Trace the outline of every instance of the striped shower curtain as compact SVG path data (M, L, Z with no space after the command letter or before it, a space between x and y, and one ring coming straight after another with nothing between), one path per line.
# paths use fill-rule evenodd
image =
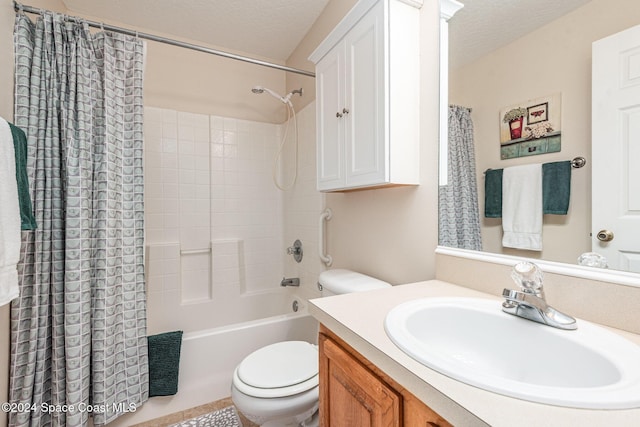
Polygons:
M143 229L142 118L143 45L141 41L127 36L102 32L93 35L81 21L46 11L35 23L22 13L17 13L14 31L15 57L15 122L28 135L28 170L37 229L24 232L19 272L21 296L11 306L11 352L10 399L20 411L10 414L10 426L86 426L91 415L96 425L102 425L142 404L148 397L148 370L146 328L146 304L143 259Z
M482 244L480 227L474 143L473 126L470 109L458 106L449 106L448 153L448 165L447 184L439 187L439 245L456 248L476 250L482 250Z

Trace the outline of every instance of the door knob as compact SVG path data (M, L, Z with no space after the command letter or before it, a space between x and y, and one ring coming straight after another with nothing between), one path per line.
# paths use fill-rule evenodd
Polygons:
M597 234L597 239L603 242L608 242L613 240L614 238L614 234L612 231L608 230L600 230Z

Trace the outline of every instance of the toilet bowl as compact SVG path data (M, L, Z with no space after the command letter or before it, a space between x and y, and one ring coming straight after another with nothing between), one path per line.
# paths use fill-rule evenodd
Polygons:
M235 370L233 375L231 397L238 410L254 423L265 426L297 426L301 425L310 426L306 421L312 418L318 407L318 350L316 345L302 341L286 341L269 345L253 352L242 361Z
M280 427L291 426L314 427L318 425L317 415L319 390L318 383L318 349L316 345L302 341L285 341L266 346L255 351L246 357L235 369L232 380L231 397L238 410L249 420L264 427ZM377 279L347 270L329 270L320 274L318 283L324 296L348 293L387 287L392 285Z

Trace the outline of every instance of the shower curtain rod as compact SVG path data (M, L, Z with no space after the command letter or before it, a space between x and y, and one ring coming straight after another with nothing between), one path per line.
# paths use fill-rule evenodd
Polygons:
M140 32L99 22L84 19L82 20L92 27L133 36L153 41L206 53L250 63L306 76L315 77L315 73L270 62L256 59L223 51L197 45L147 33ZM46 10L22 4L14 1L14 10L17 11L21 10L25 12L42 15Z

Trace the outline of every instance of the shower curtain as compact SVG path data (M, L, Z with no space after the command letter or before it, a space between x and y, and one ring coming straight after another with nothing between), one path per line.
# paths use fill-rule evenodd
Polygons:
M479 214L473 129L470 109L458 106L449 106L448 153L448 163L447 184L439 187L439 244L443 246L465 249L482 250Z
M46 11L35 23L22 13L18 13L14 30L15 60L15 123L28 134L28 170L37 225L36 231L24 232L19 270L21 296L11 307L11 352L10 399L20 411L10 414L10 426L87 426L91 415L96 426L108 423L123 413L133 410L148 398L148 372L143 244L142 105L143 47L141 40L127 36L102 32L91 34L85 22Z

